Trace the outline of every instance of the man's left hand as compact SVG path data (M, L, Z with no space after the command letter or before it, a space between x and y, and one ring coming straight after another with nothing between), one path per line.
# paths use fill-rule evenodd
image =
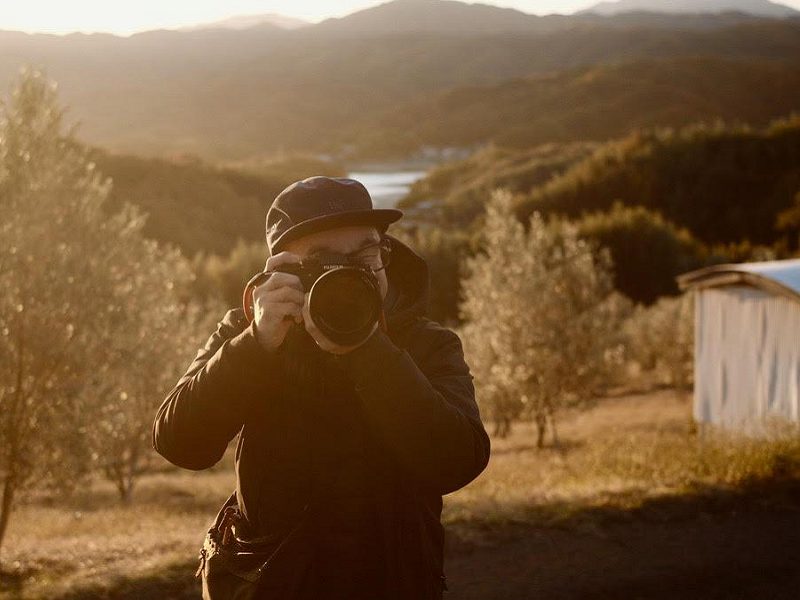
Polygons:
M355 345L349 346L345 346L337 344L328 339L317 327L314 323L310 315L308 302L309 294L306 292L302 312L304 326L309 335L313 338L318 346L325 351L337 355L341 355L349 353L362 345L374 334L378 327L378 323L375 324L369 336L363 341Z

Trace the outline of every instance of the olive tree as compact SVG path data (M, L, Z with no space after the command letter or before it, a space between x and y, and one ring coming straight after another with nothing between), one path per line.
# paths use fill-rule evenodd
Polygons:
M120 243L116 249L120 258L127 256L130 262L120 269L127 271L116 289L114 318L104 342L105 356L95 376L95 384L87 393L91 399L89 410L92 420L89 435L94 462L118 490L121 500L130 503L136 479L147 470L154 455L151 440L152 421L159 404L185 366L185 362L200 341L196 332L206 328L197 327L202 317L198 306L179 297L178 292L186 289L192 276L189 264L177 250L160 248L155 242L132 236Z
M482 400L496 425L496 434L507 435L514 420L521 417L533 418L537 429L537 447L543 447L548 430L557 445L556 415L564 408L588 403L610 379L621 358L620 324L628 305L614 290L611 261L607 252L597 250L579 237L575 227L564 221L546 222L534 212L526 229L515 215L513 198L508 192L497 191L488 204L484 232L483 251L467 261L461 309L465 322L464 339Z
M8 102L0 105L0 284L0 406L0 545L20 491L27 483L73 482L90 468L92 452L97 452L92 435L102 418L102 407L113 375L115 386L126 386L137 377L141 379L136 394L149 394L164 383L153 369L156 360L138 362L140 350L154 345L147 332L152 314L163 310L174 319L174 331L184 328L174 290L188 271L175 253L163 252L140 235L144 217L129 206L111 215L104 207L111 185L97 171L84 149L65 128L54 85L38 72L23 72ZM128 363L125 376L119 365ZM107 410L117 416L122 410Z
M661 382L671 386L679 397L684 398L692 390L694 367L694 308L693 297L689 292L678 297L665 297L648 307L637 307L626 323L624 328L627 338L630 355L642 369L654 373Z

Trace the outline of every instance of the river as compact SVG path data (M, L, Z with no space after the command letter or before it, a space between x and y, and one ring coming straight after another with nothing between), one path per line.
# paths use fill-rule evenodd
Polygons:
M362 182L372 196L374 208L393 208L399 200L405 196L413 183L425 176L426 170L396 170L374 171L356 171L349 172L347 176Z

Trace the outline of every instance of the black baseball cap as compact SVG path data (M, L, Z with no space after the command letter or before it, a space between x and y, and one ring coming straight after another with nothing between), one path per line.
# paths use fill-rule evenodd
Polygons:
M356 180L348 178L334 178L322 176L314 176L292 183L277 195L266 216L266 240L271 256L279 253L287 242L309 234L344 226L361 225L375 226L382 234L390 224L400 219L403 215L402 211L395 209L374 209L371 196L363 184Z

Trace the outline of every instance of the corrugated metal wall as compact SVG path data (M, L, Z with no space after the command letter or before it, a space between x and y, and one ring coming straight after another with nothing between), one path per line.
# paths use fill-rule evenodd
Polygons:
M779 421L783 418L800 423L800 303L748 286L724 286L696 290L695 337L695 395L694 414L698 422L715 424L729 429L738 429L757 434L763 432L773 419Z

